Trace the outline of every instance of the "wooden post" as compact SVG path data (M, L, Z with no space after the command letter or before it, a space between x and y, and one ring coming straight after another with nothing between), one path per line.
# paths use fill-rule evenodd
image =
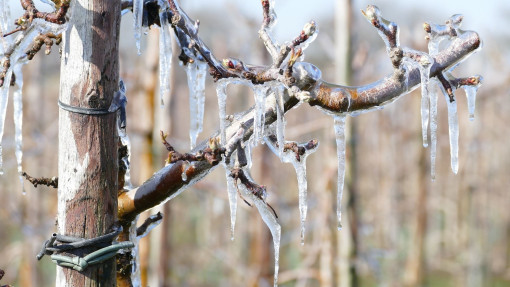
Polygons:
M103 115L87 115L60 109L59 114L59 158L58 219L58 233L67 235L90 238L105 234L115 221L117 216L117 181L118 167L116 117L114 113ZM120 0L76 0L71 3L69 28L63 36L64 43L61 61L60 101L68 105L85 108L108 109L114 94L118 90L119 68L118 52L120 19ZM56 286L116 286L115 261L111 259L102 264L91 266L81 273L70 269L57 267ZM90 250L75 254L82 256L94 250Z

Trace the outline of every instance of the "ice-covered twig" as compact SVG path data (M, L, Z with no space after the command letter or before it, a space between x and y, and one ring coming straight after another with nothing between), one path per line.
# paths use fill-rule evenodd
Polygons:
M153 228L160 224L163 218L162 212L158 212L157 214L149 216L144 222L144 223L136 228L136 233L137 237L141 238L146 236Z
M7 33L2 32L1 37L6 37L16 32L22 32L10 46L3 50L3 56L1 60L0 75L0 87L3 86L6 74L9 69L18 59L10 59L15 53L19 55L21 50L26 49L29 41L34 41L33 46L26 51L26 55L29 60L39 51L43 44L46 44L45 54L49 54L54 39L58 46L61 40L60 34L64 28L65 30L66 16L70 4L70 0L52 1L55 2L56 11L51 13L41 12L36 9L32 0L20 0L23 8L25 11L24 15L17 19L15 23L18 27L12 31ZM39 31L39 35L35 35L35 30Z
M182 154L178 152L170 145L166 139L166 135L161 131L160 133L163 143L169 152L167 160L167 163L170 164L180 161L194 162L201 161L206 161L213 166L218 164L221 160L221 156L225 153L225 148L220 147L219 143L216 137L209 140L209 145L202 150L200 150L193 154L191 153L186 153Z
M259 31L259 35L271 56L273 60L273 62L277 62L278 56L278 52L279 48L277 43L272 39L271 33L271 29L275 23L276 19L276 15L274 11L274 0L262 0L261 2L263 10L263 19L261 28Z
M51 47L52 47L54 43L58 45L61 43L62 38L62 34L55 35L54 33L50 32L45 34L40 34L34 38L32 47L26 52L28 60L32 60L36 53L41 49L43 45L46 45L45 52L46 55L49 55L51 51Z
M455 100L455 99L452 87L450 83L443 74L444 73L441 73L437 75L437 77L442 86L444 90L447 94L450 102L454 102Z
M179 7L176 1L168 0L172 14L171 22L174 27L178 39L182 48L186 47L195 49L208 64L211 69L211 73L215 79L227 77L236 77L236 75L231 73L222 66L221 62L217 60L205 44L198 35L199 21L192 21L190 17ZM186 43L187 41L189 45L182 45ZM184 39L185 37L189 39ZM182 33L178 32L182 31Z
M382 17L380 11L378 7L373 5L368 5L365 11L361 10L362 13L369 22L376 28L377 28L380 35L386 44L386 46L388 53L391 49L400 47L398 37L399 29L396 23L387 20Z
M4 37L13 33L26 30L32 23L33 20L37 18L43 19L45 21L57 24L64 24L66 21L66 15L70 5L71 0L58 0L52 1L55 5L56 10L53 12L44 12L38 11L34 4L32 0L20 0L22 7L26 12L19 18L15 22L18 28L10 32L3 35Z
M274 286L276 287L278 282L279 262L279 253L281 238L281 227L278 221L278 218L274 210L265 200L265 187L261 187L256 184L249 178L249 173L247 176L242 169L238 169L233 172L232 176L234 177L236 186L242 198L248 203L244 198L243 195L252 200L264 222L268 227L273 238L274 252ZM240 184L236 184L238 179L241 181ZM241 175L243 179L236 177ZM254 184L256 186L255 191L253 186Z
M237 189L239 190L238 181L252 194L257 198L262 201L271 209L274 214L277 219L278 217L276 212L272 206L268 204L265 200L267 196L266 186L260 185L255 182L251 179L246 174L244 170L240 168L236 168L231 171L230 177L234 178L234 183ZM250 207L252 205L245 200L245 201Z

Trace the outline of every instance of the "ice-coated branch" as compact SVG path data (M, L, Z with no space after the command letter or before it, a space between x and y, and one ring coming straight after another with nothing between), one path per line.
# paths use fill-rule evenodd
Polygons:
M295 80L292 87L284 90L283 103L285 113L301 101L305 101L312 105L334 113L350 113L361 112L382 106L391 102L417 87L421 81L418 67L409 70L407 77L395 77L393 73L376 82L367 85L356 87L349 87L327 83L321 79L321 71L312 64L304 62L295 62L292 76ZM206 175L218 165L210 165L207 161L199 161L189 167L184 161L177 161L172 164L165 166L139 187L119 196L119 218L132 218L142 212L176 196ZM445 48L432 57L433 61L430 71L430 77L434 77L454 66L480 47L481 42L477 32L466 31L460 35ZM226 129L226 143L239 134L239 129L243 128L243 142L248 141L253 134L253 120L256 114L253 107L235 118ZM195 47L214 59L213 55L198 37L192 25L181 19L190 19L186 16L182 16L174 21L188 37L195 39ZM233 62L234 68L230 69L226 68L221 63L219 71L227 71L227 74L233 74L237 77L242 77L243 73L235 74L236 70L245 69L245 64ZM276 112L273 106L266 106L265 113L265 122L266 126L276 121ZM192 153L207 148L209 141L220 137L219 130L194 148ZM181 175L184 171L187 177L187 181L183 181ZM180 15L185 13L174 8Z

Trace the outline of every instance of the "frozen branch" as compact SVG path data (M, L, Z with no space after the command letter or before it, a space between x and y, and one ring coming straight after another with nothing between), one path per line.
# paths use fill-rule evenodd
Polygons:
M374 83L357 87L349 87L327 83L321 79L321 71L312 64L304 62L296 62L291 75L295 82L283 93L283 105L286 112L303 100L307 101L310 105L319 107L335 114L361 112L385 105L416 88L421 82L419 70L415 68L409 70L407 77L395 77L393 73ZM145 210L157 205L176 196L202 178L217 166L205 161L199 161L189 167L184 161L179 160L161 169L139 187L119 196L119 218L124 219L134 218L138 214ZM226 75L233 75L237 77L243 77L243 71L269 70L271 68L256 66L251 66L238 62L224 65L219 63L198 36L198 32L192 22L187 22L188 16L177 7L174 1L169 1L174 4L172 22L176 26L188 37L193 41L193 47L206 59L210 67L216 70L215 77L220 78ZM481 42L477 33L468 31L459 36L446 48L433 56L433 61L430 72L430 77L435 77L454 66L480 47ZM255 111L253 107L235 118L226 129L226 142L228 143L232 138L239 137L239 131L242 127L243 142L248 141L253 134L253 126ZM387 39L391 47L398 48L397 28L379 19L378 28ZM265 124L268 125L276 121L276 112L273 106L266 106L265 115ZM197 146L191 153L207 148L209 141L219 138L219 130ZM181 175L184 171L187 177L187 181L183 181ZM374 17L372 23L380 18Z

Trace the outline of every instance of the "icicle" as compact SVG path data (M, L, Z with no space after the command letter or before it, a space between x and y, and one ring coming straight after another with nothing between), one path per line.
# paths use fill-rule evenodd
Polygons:
M476 95L477 91L480 86L483 79L481 76L473 77L477 80L475 80L475 85L466 85L460 86L464 89L467 99L469 116L469 120L473 122L475 115L475 111Z
M276 135L278 148L278 152L277 155L278 155L280 159L282 159L284 147L285 139L284 135L285 135L285 124L284 112L283 91L281 88L277 88L272 91L274 91L274 95L276 99L275 104L276 102L276 112L277 116L276 125Z
M267 87L263 85L254 85L253 87L255 103L255 116L253 125L254 129L253 145L256 146L262 138L264 134L265 118L265 104L267 92Z
M2 149L3 151L2 144L2 140L4 131L4 127L6 115L8 100L10 83L12 74L12 70L8 69L4 79L4 84L0 89L0 175L4 174L3 173L3 162Z
M231 170L231 169L226 166L225 167L227 185L227 189L229 202L230 213L231 233L231 240L233 241L234 239L235 227L237 208L237 191L234 184L234 179L230 176Z
M341 212L341 205L344 185L345 173L345 159L345 125L346 115L336 115L334 118L334 127L336 139L337 148L338 168L337 194L337 208L338 230L342 229L341 220L342 215Z
M251 191L247 190L243 184L239 184L240 191L242 192L243 196L250 199L254 203L258 210L263 220L270 230L273 238L274 252L275 269L274 274L274 287L278 286L279 258L279 253L281 237L281 227L272 209L268 206L266 202L254 195ZM248 177L249 175L248 171L245 168L245 173Z
M435 178L436 172L435 164L436 160L437 144L437 111L438 95L437 91L432 91L429 96L430 102L430 126L431 148L430 152L431 158L430 164L431 166L431 177L434 182ZM435 86L439 84L438 79L433 80Z
M428 146L428 140L427 136L429 120L429 87L430 71L433 61L432 57L427 54L426 53L409 49L404 49L403 67L405 66L406 73L405 77L406 83L406 89L408 89L409 72L415 68L419 69L421 78L421 109L420 107L421 115L422 135L423 141L423 146L426 147Z
M207 63L198 60L188 64L186 69L188 82L189 92L190 118L190 138L191 150L195 147L197 138L202 129L204 115L205 93L205 83L207 68Z
M133 8L134 30L134 36L136 43L137 51L138 55L141 55L141 49L140 45L142 29L142 22L143 16L144 0L133 0Z
M159 40L159 76L160 92L160 96L161 108L164 104L164 97L170 93L170 77L172 61L172 50L171 35L172 29L167 17L168 14L164 10L160 10L159 14L161 21Z
M449 96L444 89L442 85L441 86L445 99L447 103L448 111L448 116L449 132L450 144L451 166L453 172L457 175L458 169L458 143L459 133L457 111L457 102L455 99L452 103ZM451 88L454 90L451 92L455 92L454 88Z
M130 189L132 188L132 184L130 178L130 156L131 146L129 137L126 130L126 103L127 105L126 89L125 85L122 79L119 79L119 90L115 93L111 104L108 110L111 112L117 112L117 129L121 144L127 147L127 156L123 157L122 160L126 167L124 178L124 187Z
M296 172L298 183L299 206L301 227L301 245L304 245L305 225L307 214L307 185L306 164L306 160L308 156L317 150L318 144L314 149L310 149L306 150L304 154L300 156L300 160L296 159L296 154L292 151L288 151L284 153L283 160L285 162L292 163Z
M11 18L9 0L0 0L0 34L2 35L10 31L11 23L12 23ZM7 49L9 44L11 41L12 37L1 37L0 35L0 55L4 53Z
M134 247L131 250L132 259L131 262L132 269L131 276L131 280L132 286L137 287L142 286L141 283L141 274L138 249L139 245L139 243L138 245L140 239L137 235L136 231L137 227L138 215L132 222L129 231L129 240L134 243Z
M224 145L226 144L226 107L227 91L226 91L229 81L225 79L220 79L217 83L216 89L218 101L219 116L220 124L220 134L221 144Z
M468 106L469 118L470 121L474 121L475 115L474 116L475 111L475 107L477 88L479 87L471 86L465 86L464 89L466 94Z
M429 101L430 103L429 94L429 82L430 76L431 62L428 62L428 65L419 65L420 72L421 78L421 116L422 130L423 146L427 148L428 144L427 133L430 113L429 110Z
M23 192L24 193L23 183L22 168L22 127L23 111L22 92L23 84L22 63L17 63L13 70L16 76L15 82L17 87L13 95L14 116L15 134L15 144L16 146L15 153L17 161L19 177Z
M297 161L293 162L294 167L297 175L298 184L299 204L300 217L301 229L301 245L305 244L304 243L305 229L305 223L307 215L307 187L306 166L306 158L303 158L299 164Z

